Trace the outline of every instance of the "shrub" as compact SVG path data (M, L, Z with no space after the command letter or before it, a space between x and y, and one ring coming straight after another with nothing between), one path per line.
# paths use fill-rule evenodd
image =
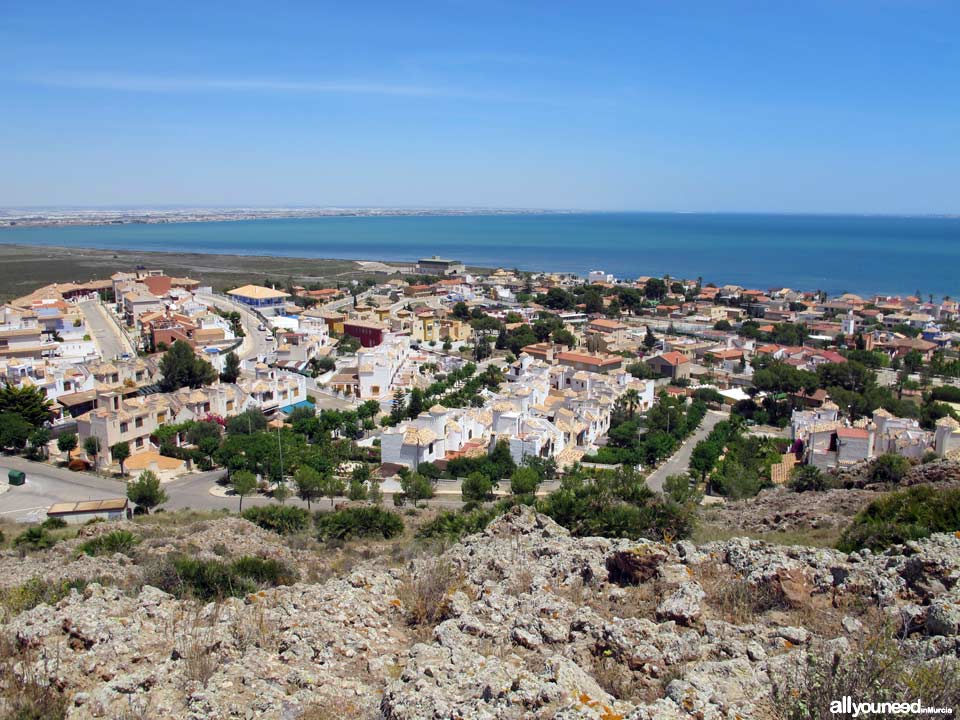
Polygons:
M14 539L13 544L16 547L24 547L31 550L38 550L47 549L55 545L57 541L47 530L41 527L31 527L20 534Z
M73 588L82 592L89 582L81 579L54 581L47 581L39 577L35 577L20 585L0 590L0 605L7 613L14 615L33 608L43 603L52 605L58 602L68 595Z
M78 547L81 551L91 556L108 555L119 553L130 555L132 550L139 542L139 538L131 532L124 530L116 530L93 538L83 543Z
M877 458L871 466L868 477L871 482L882 483L899 483L909 470L911 466L910 461L900 455L892 454L884 454Z
M414 573L409 573L400 588L400 601L407 614L408 621L413 625L434 626L444 618L448 610L450 597L460 586L460 577L451 562L441 559L435 559L424 564Z
M845 552L851 552L865 548L880 551L892 545L923 538L938 532L954 532L960 529L960 488L934 489L928 486L916 486L900 492L895 492L874 501L856 516L853 522L844 532L837 548Z
M48 517L41 523L41 527L49 530L66 528L67 524L64 519L57 517Z
M239 558L232 563L215 560L206 561L182 556L170 556L145 572L143 583L153 585L180 598L192 597L205 602L231 597L239 597L253 592L259 587L289 584L299 579L296 570L278 561L246 556Z
M535 492L540 483L540 477L534 469L529 467L519 467L512 473L510 483L511 493L515 495L522 495L531 494Z
M417 538L443 538L451 540L457 540L464 536L482 531L499 513L496 508L480 509L453 511L447 510L441 511L434 519L424 524L417 533Z
M493 481L481 472L471 472L463 481L460 485L460 494L464 502L480 502L493 499Z
M240 596L253 592L256 588L252 579L241 576L234 572L230 566L218 560L206 561L183 557L173 560L173 567L179 580L180 588L173 590L164 589L179 597L189 595L203 601L209 601L232 596Z
M828 490L831 486L830 479L820 471L817 467L810 465L803 465L793 469L788 486L791 490L799 493L811 491L817 492Z
M402 518L397 514L378 507L356 507L329 513L318 513L315 518L318 538L322 540L341 540L364 537L381 537L385 540L400 535L405 527Z
M244 556L234 561L232 567L237 574L250 579L259 584L273 586L294 584L299 578L299 574L296 569L276 559L267 559L250 556Z
M830 706L836 701L848 696L857 701L866 701L872 704L912 702L919 698L926 707L955 707L960 693L960 668L955 657L925 661L906 652L885 628L866 639L859 649L842 654L824 652L825 648L819 648L807 654L806 662L775 678L773 685L773 695L780 720L816 720L838 716ZM883 717L894 717L884 712Z
M249 508L243 512L242 516L246 519L265 529L284 535L305 531L309 527L310 519L310 513L305 509L293 506L277 505L266 505Z

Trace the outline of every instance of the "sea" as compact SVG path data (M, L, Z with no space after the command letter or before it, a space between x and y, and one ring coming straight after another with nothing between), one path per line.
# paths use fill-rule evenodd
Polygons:
M960 217L869 216L673 213L562 213L513 215L355 216L215 222L16 228L0 228L0 243L184 253L206 253L415 262L418 258L436 255L463 261L466 265L579 273L601 270L620 279L665 275L763 289L778 287L866 295L921 294L960 296Z

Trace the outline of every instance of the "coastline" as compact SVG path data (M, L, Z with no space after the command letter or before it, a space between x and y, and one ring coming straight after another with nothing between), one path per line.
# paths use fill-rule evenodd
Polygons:
M40 258L44 247L61 258L68 248L80 255L97 252L108 261L122 253L143 254L149 263L177 261L183 267L212 275L212 282L239 267L246 279L274 274L307 278L309 282L355 278L356 260L411 267L419 258L436 255L459 260L469 267L517 269L530 272L572 273L585 277L591 271L609 272L622 279L669 276L760 289L783 287L827 292L889 295L932 294L939 297L960 294L954 269L960 262L960 221L950 218L854 217L747 215L594 213L488 215L330 215L322 217L264 218L257 222L237 217L228 222L202 221L86 226L0 228L0 244Z

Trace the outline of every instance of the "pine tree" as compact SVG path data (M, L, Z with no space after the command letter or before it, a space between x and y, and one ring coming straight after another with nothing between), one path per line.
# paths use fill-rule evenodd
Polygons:
M393 423L397 424L401 422L405 416L406 410L406 394L404 389L398 388L394 395L390 416Z

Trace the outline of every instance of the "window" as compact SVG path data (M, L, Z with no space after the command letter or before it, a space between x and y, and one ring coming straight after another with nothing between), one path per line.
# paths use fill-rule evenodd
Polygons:
M162 424L165 420L165 413L158 413L156 419L158 424Z
M128 432L129 426L127 422L121 422L119 428L121 433L125 433Z
M143 426L144 422L142 417L137 417L135 420L135 427L139 428Z
M144 439L141 437L136 439L135 446L138 448L142 448L144 445Z

